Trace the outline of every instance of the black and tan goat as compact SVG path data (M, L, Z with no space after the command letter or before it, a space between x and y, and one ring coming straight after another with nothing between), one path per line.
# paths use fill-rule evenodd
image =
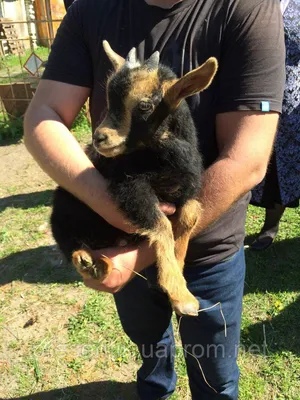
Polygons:
M105 220L68 192L59 187L55 192L53 211L51 219L53 235L63 253L71 260L82 276L90 275L95 279L104 280L112 269L112 262L104 256L94 259L91 250L118 245L124 238L129 244L147 238L154 247L157 258L158 277L160 286L168 295L173 308L178 314L197 315L199 307L198 301L188 290L182 273L189 239L192 231L201 215L201 208L197 198L200 189L201 159L198 149L197 134L188 105L184 99L207 88L210 84L217 70L217 61L213 58L208 59L203 65L178 79L169 68L159 64L159 53L155 52L146 62L140 63L136 58L136 50L132 49L125 60L113 51L107 42L103 42L104 48L115 70L107 82L107 116L93 134L93 143L87 148L87 153L96 168L109 181L109 191L112 197L126 217L138 228L137 235L129 235L108 224ZM177 210L172 223L159 208L160 201L174 203Z

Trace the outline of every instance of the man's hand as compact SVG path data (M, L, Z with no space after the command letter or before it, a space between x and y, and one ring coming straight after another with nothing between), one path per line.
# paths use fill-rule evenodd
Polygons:
M95 290L111 293L115 293L122 289L130 280L134 278L137 274L134 272L140 273L145 268L155 262L155 254L153 249L149 247L148 242L144 241L137 247L116 247L99 250L93 253L93 257L104 255L108 257L112 260L114 267L109 276L102 282L100 282L95 279L83 279L86 286ZM135 279L143 279L142 277L138 276Z
M147 241L143 241L138 247L112 247L93 252L93 257L97 259L97 256L105 255L112 260L114 267L109 276L102 282L95 279L84 279L85 285L90 288L96 290L111 293L116 293L132 279L145 268L155 262L155 254L153 248L150 248ZM160 209L167 215L171 215L175 213L176 209L174 205L167 203L160 203ZM125 229L130 233L134 233L136 229L124 220L124 231ZM137 279L144 279L141 277L137 277Z

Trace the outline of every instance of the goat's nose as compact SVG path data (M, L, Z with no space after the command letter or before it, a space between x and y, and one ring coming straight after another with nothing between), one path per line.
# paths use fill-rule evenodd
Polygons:
M108 135L104 133L97 133L94 137L94 143L95 145L99 145L106 141L108 137Z

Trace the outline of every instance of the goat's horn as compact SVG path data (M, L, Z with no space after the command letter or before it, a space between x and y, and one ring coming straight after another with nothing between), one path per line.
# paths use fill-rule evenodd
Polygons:
M154 70L158 68L159 63L160 53L157 51L150 56L150 58L146 60L144 64L147 68L149 70Z
M103 47L105 52L116 70L120 69L123 65L125 61L124 58L123 58L113 51L109 43L105 40L103 42Z
M137 58L136 48L134 47L133 47L128 54L126 58L126 65L130 68L136 67L138 63Z

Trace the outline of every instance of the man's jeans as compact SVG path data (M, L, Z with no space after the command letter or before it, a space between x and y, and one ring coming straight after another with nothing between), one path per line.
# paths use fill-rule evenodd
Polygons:
M227 324L227 338L224 334L224 323L219 306L200 313L198 317L183 317L180 324L180 330L183 348L198 358L208 382L218 393L217 394L205 383L198 364L194 357L185 354L190 387L193 400L225 399L234 400L238 399L238 386L239 372L236 362L238 352L245 269L244 249L240 249L235 255L217 265L185 267L184 273L189 289L199 300L201 309L210 307L221 301L223 311ZM115 295L115 299L121 322L126 333L138 346L143 361L143 365L138 372L137 383L138 393L141 400L156 400L169 397L175 391L176 375L174 371L174 361L175 349L172 325L170 321L172 312L167 297L157 286L157 272L156 267L152 266L145 270L146 281L139 277L135 277L128 285Z

